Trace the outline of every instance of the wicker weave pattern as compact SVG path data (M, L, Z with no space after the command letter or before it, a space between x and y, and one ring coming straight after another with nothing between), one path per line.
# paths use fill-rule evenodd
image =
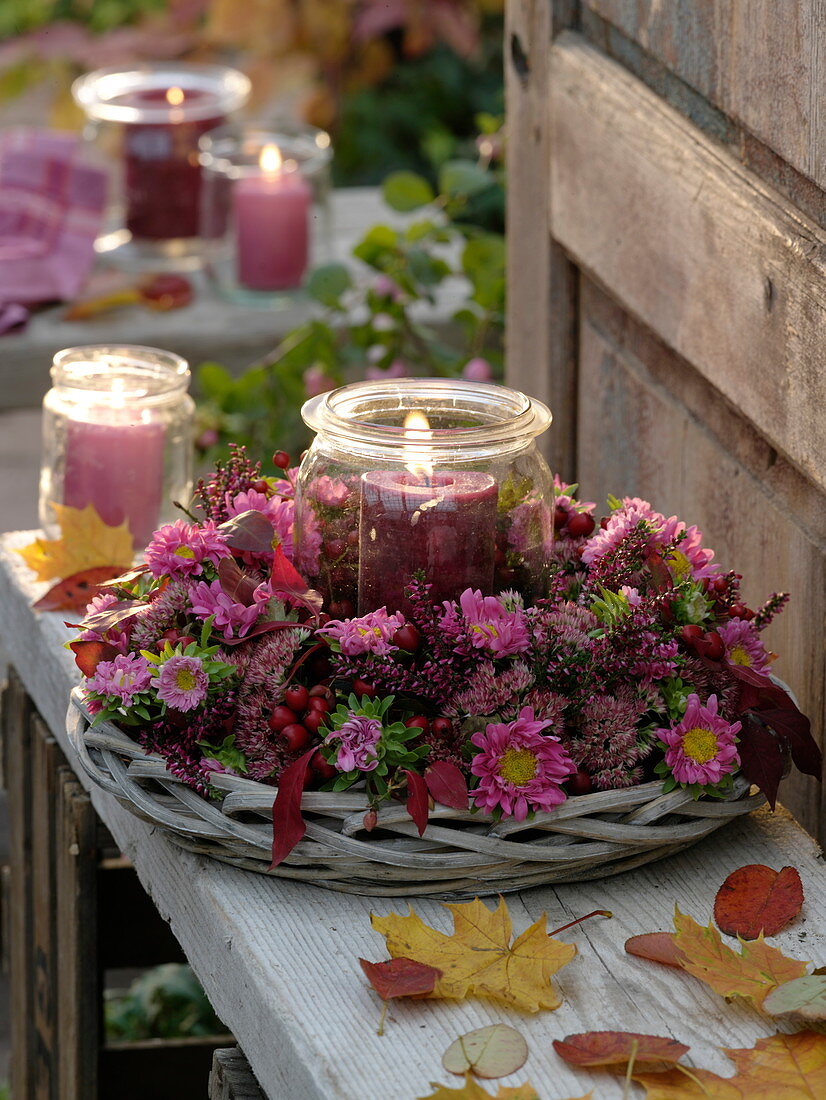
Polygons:
M110 722L91 728L77 688L67 714L67 730L83 767L92 780L138 816L163 830L170 840L184 848L250 870L305 881L334 890L376 896L427 895L457 899L515 891L536 885L607 877L681 851L734 818L763 805L764 795L749 795L749 782L739 775L729 800L695 800L680 790L662 796L660 782L570 798L552 811L521 823L510 819L497 823L478 815L437 806L421 839L403 805L381 809L376 830L368 835L363 829L364 799L357 793L306 792L301 805L308 833L283 864L270 873L274 788L245 778L216 773L212 783L226 793L221 804L204 799L170 773L159 756L149 755Z

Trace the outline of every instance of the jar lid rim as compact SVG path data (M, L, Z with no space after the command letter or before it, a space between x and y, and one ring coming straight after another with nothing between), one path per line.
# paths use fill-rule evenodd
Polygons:
M104 67L85 74L74 81L71 90L73 99L91 118L103 121L127 123L168 123L174 111L174 121L191 121L215 117L217 111L223 114L234 112L247 103L251 90L251 82L245 74L231 67L206 63L168 61L152 63L142 63L129 68L121 66ZM162 103L155 105L120 102L132 93L144 90L158 90L180 85L201 92L210 92L209 96L177 105Z
M73 347L61 350L54 355L51 371L53 382L62 388L84 392L101 388L93 382L108 372L114 373L119 369L130 374L150 378L159 386L153 393L126 389L119 391L123 396L139 395L143 397L161 397L188 388L190 373L188 361L175 353L147 346L98 344Z

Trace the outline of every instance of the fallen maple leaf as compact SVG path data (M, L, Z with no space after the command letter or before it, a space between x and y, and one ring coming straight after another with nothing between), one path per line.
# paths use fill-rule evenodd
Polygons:
M100 594L105 583L117 575L122 568L118 565L104 565L90 568L61 580L49 589L47 593L33 604L34 609L39 611L70 610L82 611L93 598Z
M787 1035L779 1034L758 1040L754 1048L724 1050L735 1065L737 1072L732 1078L723 1078L709 1071L700 1069L685 1070L676 1068L663 1073L634 1075L634 1079L647 1088L646 1100L782 1100L815 1100L826 1095L826 1036L809 1031Z
M677 1063L690 1048L686 1045L669 1038L633 1033L613 1031L593 1031L566 1036L565 1040L553 1040L555 1052L567 1063L579 1066L595 1066L625 1064L633 1057L635 1064L657 1062Z
M417 962L411 959L401 957L376 963L360 958L359 962L368 980L374 989L383 1000L408 996L418 996L432 992L436 981L441 975L441 971L436 968Z
M789 1014L799 1015L812 1020L826 1020L826 975L815 973L788 982L773 989L765 998L762 1006L765 1011L774 1016Z
M39 581L69 578L84 571L101 566L116 566L121 569L131 564L133 557L133 542L127 523L114 527L106 526L91 503L82 510L53 503L61 532L60 538L53 540L39 538L18 552L28 566L36 572Z
M725 998L737 995L750 1000L758 1009L771 989L807 974L807 963L789 958L777 949L766 944L761 936L755 941L740 941L741 950L739 955L724 943L717 929L712 926L702 926L675 908L675 946L685 957L682 966L686 971L699 978Z
M684 957L676 946L674 934L669 932L657 932L635 936L628 939L625 944L626 952L637 957L660 963L669 966L681 969Z
M722 932L748 940L755 940L761 932L765 936L773 936L788 924L800 911L804 898L800 875L794 867L786 866L779 872L760 864L750 864L736 870L728 876L718 891L714 905L714 919Z
M449 1072L459 1076L472 1072L475 1076L488 1079L506 1076L516 1072L524 1065L528 1057L528 1045L521 1033L509 1025L499 1023L471 1031L457 1038L442 1056L442 1065Z
M516 1087L500 1086L496 1094L490 1094L468 1073L465 1078L465 1084L458 1088L443 1085L431 1081L431 1086L435 1091L418 1100L540 1100L536 1091L529 1082ZM592 1092L578 1099L581 1100L592 1100Z
M437 967L444 974L436 983L432 997L461 999L470 994L493 998L520 1010L532 1012L560 1007L562 998L550 982L551 976L576 955L576 946L555 940L547 934L545 913L511 944L512 924L506 903L501 897L496 911L489 910L477 897L472 902L446 905L453 915L454 933L449 936L426 925L411 907L409 915L371 916L372 926L386 937L388 951L395 957L403 956Z

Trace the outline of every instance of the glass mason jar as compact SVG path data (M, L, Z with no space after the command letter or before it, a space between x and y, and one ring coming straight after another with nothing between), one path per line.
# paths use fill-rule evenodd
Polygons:
M40 484L40 524L50 534L58 533L52 502L82 509L91 503L107 526L128 523L136 550L145 546L159 524L175 518L174 500L187 500L192 489L194 403L187 392L190 374L186 360L169 352L147 347L94 345L67 349L55 354L51 375L53 384L43 401L43 439Z
M107 68L88 73L73 83L72 95L89 120L83 134L93 155L109 173L111 191L107 224L95 248L123 267L142 268L148 264L175 269L199 267L201 261L200 222L201 176L198 142L206 132L225 123L249 99L250 81L244 74L223 66L169 61L131 69Z
M317 434L301 465L296 490L296 566L324 596L328 612L338 618L386 607L389 611L410 609L405 590L417 574L431 584L431 602L457 598L468 586L488 594L514 588L531 602L546 594L553 537L554 492L552 475L534 440L551 425L551 412L540 402L498 385L454 380L426 379L355 383L311 399L303 406L302 417Z
M332 232L330 210L332 146L328 133L315 128L287 123L269 127L253 123L245 127L225 126L205 134L200 142L203 183L200 233L205 244L207 270L219 292L231 300L248 305L289 304L292 295L301 288L309 268L330 259Z

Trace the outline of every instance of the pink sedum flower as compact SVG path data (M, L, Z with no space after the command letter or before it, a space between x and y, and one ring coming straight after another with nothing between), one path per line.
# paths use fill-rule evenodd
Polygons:
M268 603L272 594L266 582L257 586L253 594L253 603L249 606L233 601L224 590L219 580L215 580L208 584L203 581L197 583L193 588L191 595L192 612L198 617L205 620L214 614L214 627L221 629L224 638L244 637L255 623Z
M148 689L152 678L152 671L148 661L141 655L130 653L123 655L119 654L111 662L99 662L92 678L87 683L88 690L113 698L120 699L123 704L130 705L134 696Z
M484 649L496 657L510 656L526 651L530 644L526 618L523 609L508 611L496 596L483 597L480 590L467 589L460 597L460 607L470 630L472 644L477 648Z
M471 772L480 779L478 787L471 792L476 805L488 814L499 807L505 816L512 816L518 821L524 820L531 809L548 811L565 800L567 796L559 784L576 771L576 767L556 736L541 733L552 721L536 720L532 707L524 707L514 722L489 724L484 731L475 733L470 740L480 750L471 762Z
M335 765L340 771L347 772L357 769L364 772L374 771L378 764L377 748L382 736L382 724L378 719L360 715L351 715L341 728L328 734L325 739L325 743L340 741Z
M405 623L404 616L398 613L390 615L383 607L362 617L345 620L330 620L322 629L321 633L331 639L338 642L344 655L353 656L369 653L384 655L394 652L399 648L391 644L392 635Z
M763 645L756 629L750 621L734 619L718 627L717 631L721 638L725 647L725 657L730 664L750 668L756 673L769 674L771 667L768 653Z
M678 725L669 729L659 728L656 732L667 747L664 761L678 783L689 784L714 785L739 766L739 757L736 746L736 736L742 727L739 721L731 724L718 715L718 701L715 695L710 695L704 707L696 694L689 694L684 717Z
M179 711L189 711L200 705L206 697L209 680L201 660L197 657L178 654L167 659L160 667L153 681L159 699Z
M203 563L208 561L217 566L220 559L231 555L223 536L212 519L200 524L189 524L180 519L163 526L156 531L145 551L145 559L154 577L180 574L192 576L200 575L203 571Z

